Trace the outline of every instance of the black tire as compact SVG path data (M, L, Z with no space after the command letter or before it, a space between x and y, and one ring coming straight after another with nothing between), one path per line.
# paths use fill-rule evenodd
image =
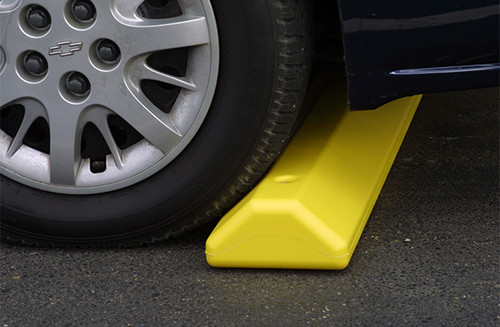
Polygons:
M200 129L184 151L165 168L146 180L120 190L101 194L75 196L46 192L26 186L2 176L1 181L1 200L2 238L31 244L65 246L104 246L149 244L190 230L210 220L219 218L252 188L277 158L289 139L307 84L312 48L311 20L307 0L212 0L218 26L221 56L217 90L209 112Z

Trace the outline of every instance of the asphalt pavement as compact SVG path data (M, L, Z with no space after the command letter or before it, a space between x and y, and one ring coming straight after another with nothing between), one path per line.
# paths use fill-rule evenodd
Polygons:
M129 249L65 249L39 248L3 243L0 250L0 327L31 326L370 326L500 326L499 293L500 289L499 254L499 89L480 90L425 95L348 268L342 271L318 271L239 269L215 269L205 264L204 243L214 225L203 227L180 238L152 247Z

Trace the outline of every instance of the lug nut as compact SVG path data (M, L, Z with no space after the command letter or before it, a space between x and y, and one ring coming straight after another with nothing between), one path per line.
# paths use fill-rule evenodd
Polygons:
M96 10L94 5L90 1L86 0L78 0L73 3L72 9L74 17L79 21L82 22L86 23L90 21L94 18L96 14Z
M25 55L23 63L25 68L28 73L34 76L41 76L45 74L47 72L48 66L47 62L43 56L39 53L35 51L30 51Z
M117 44L112 41L107 39L100 40L96 47L97 55L99 59L108 64L113 64L117 62L120 58L121 54L120 50Z
M51 22L51 18L48 12L43 7L39 6L33 6L28 10L27 15L27 21L30 26L35 29L40 30L45 30L49 28Z
M90 83L86 77L82 74L78 72L73 72L68 75L66 79L66 86L69 92L73 95L78 97L82 97L88 95L90 91Z

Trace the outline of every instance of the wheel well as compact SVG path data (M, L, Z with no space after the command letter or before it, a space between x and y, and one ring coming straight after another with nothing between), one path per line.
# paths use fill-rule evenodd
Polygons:
M313 4L314 11L315 51L314 60L317 64L332 63L340 65L344 65L344 56L342 36L340 21L340 16L337 1L325 0L310 0Z

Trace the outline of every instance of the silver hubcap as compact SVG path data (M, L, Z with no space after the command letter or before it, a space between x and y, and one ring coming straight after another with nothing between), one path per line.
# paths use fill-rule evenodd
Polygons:
M21 0L1 0L0 5L0 104L2 128L0 132L1 174L29 186L53 192L71 194L90 194L115 190L134 184L150 176L166 166L186 147L198 130L207 113L214 94L218 69L218 40L214 15L208 0L148 0L40 1L37 5Z

